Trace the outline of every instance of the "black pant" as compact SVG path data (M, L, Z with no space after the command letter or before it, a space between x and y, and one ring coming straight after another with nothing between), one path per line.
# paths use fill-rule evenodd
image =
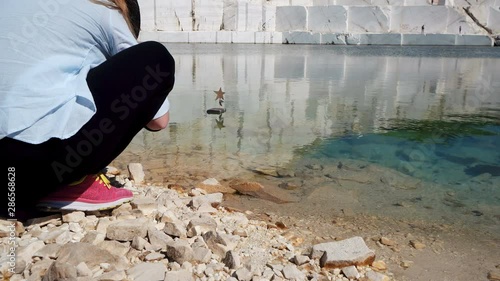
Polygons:
M86 175L96 173L102 170L126 148L133 138L155 115L174 85L175 61L162 44L155 42L144 42L120 52L89 72L87 82L93 96L97 109L96 114L73 136L64 140L53 138L43 143L35 145L8 138L0 139L0 156L3 162L0 176L9 181L8 176L9 167L15 168L15 198L17 218L22 220L19 213L34 206L39 199L58 188L81 178ZM2 196L4 204L0 206L2 217L8 216L8 199L13 197L8 191L9 182L2 187Z

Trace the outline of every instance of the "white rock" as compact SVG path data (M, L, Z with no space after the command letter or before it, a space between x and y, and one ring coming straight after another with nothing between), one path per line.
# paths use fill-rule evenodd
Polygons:
M283 43L296 44L319 44L321 41L321 35L320 33L316 33L304 32L295 31L293 32L283 32Z
M418 34L422 33L422 26L424 26L423 34L428 34L441 33L446 30L449 7L441 6L394 6L391 10L391 18L390 31L394 33L414 34Z
M156 8L155 7L155 0L139 0L138 3L140 8L141 20L141 30L140 34L141 34L145 31L152 31L156 29L155 12Z
M192 5L192 1L155 1L156 5L155 9L156 13L156 28L161 31L189 31L193 30Z
M186 270L180 270L178 271L170 271L166 273L164 280L167 281L193 281L195 280L192 273Z
M289 264L285 266L282 271L284 276L287 280L291 280L298 281L306 280L306 277L304 273L299 270L296 266L297 265Z
M356 280L360 278L361 275L360 274L355 266L348 266L350 267L345 267L341 269L343 273L347 278L351 280L354 279Z
M424 35L418 34L402 34L402 45L424 45L447 46L451 46L455 45L456 40L455 35L451 34L428 34Z
M308 7L308 23L307 30L316 32L333 33L343 33L347 31L347 11L345 7L341 6L326 6L328 7L320 6Z
M389 281L390 279L389 277L381 273L380 273L373 271L369 271L366 273L366 277L367 277L369 281Z
M366 7L361 6L357 7L349 7L348 32L353 33L386 33L389 31L390 15L390 9L386 7L382 7L370 6Z
M145 178L145 175L142 164L138 163L132 163L128 164L128 169L130 178L137 184L143 183Z
M276 31L305 31L307 27L307 11L305 7L301 6L285 6L281 7L276 7Z
M213 43L217 42L217 32L213 31L214 32L208 31L193 31L188 33L188 43Z
M135 281L152 281L169 280L165 279L166 267L163 263L141 263L136 265L131 268L126 270L127 275Z
M76 211L72 212L64 213L62 216L62 221L68 223L73 222L77 223L81 221L85 218L85 213L80 211Z
M491 7L489 8L489 12L487 24L486 26L491 29L494 33L495 34L500 34L500 8L498 5L495 7Z
M323 243L314 245L312 249L311 256L312 259L321 258L320 263L322 267L339 267L351 265L367 265L372 263L375 258L375 253L367 247L364 241L360 236L339 241Z
M193 20L193 31L213 31L220 30L223 22L223 1L217 0L193 0L193 11L194 15Z

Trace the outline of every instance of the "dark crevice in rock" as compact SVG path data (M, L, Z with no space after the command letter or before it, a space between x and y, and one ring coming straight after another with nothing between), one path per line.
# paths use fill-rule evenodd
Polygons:
M483 29L490 35L494 34L493 33L493 31L489 28L484 25L485 24L480 23L478 19L475 16L470 10L470 6L468 7L463 7L463 9L465 12L476 24L477 25Z

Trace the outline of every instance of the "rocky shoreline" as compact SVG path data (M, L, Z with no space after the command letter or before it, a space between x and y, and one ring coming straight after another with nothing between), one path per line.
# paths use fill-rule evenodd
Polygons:
M141 184L144 175L139 164L130 170L130 177L124 177L118 170L108 169L108 177L134 192L134 200L113 210L97 212L77 212L55 213L51 216L31 219L25 223L17 222L14 229L11 222L2 220L0 224L0 243L2 251L0 260L1 280L187 280L358 280L371 281L394 280L393 274L387 269L386 261L378 258L375 252L366 245L363 238L354 236L341 240L327 237L320 243L309 243L307 238L293 234L283 222L270 223L263 220L254 219L253 213L236 210L222 206L224 193L197 188L186 190L172 186L168 188ZM14 258L9 255L11 236L16 236L15 265L9 262ZM381 243L391 243L390 239L384 238ZM423 246L415 243L414 248Z

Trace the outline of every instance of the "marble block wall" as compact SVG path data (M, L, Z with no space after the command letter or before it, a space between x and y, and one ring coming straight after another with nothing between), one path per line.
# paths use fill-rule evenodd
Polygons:
M323 44L327 42L358 42L357 44L376 42L387 40L392 43L397 42L396 38L400 38L400 44L405 42L402 35L409 34L419 35L436 34L456 35L500 36L500 0L193 0L189 1L183 0L138 0L141 7L142 23L141 28L145 38L161 38L168 41L189 40L185 42L228 43L244 42L253 43L281 43L299 43ZM474 37L450 40L447 36L446 42L472 42ZM424 41L432 40L430 35Z

